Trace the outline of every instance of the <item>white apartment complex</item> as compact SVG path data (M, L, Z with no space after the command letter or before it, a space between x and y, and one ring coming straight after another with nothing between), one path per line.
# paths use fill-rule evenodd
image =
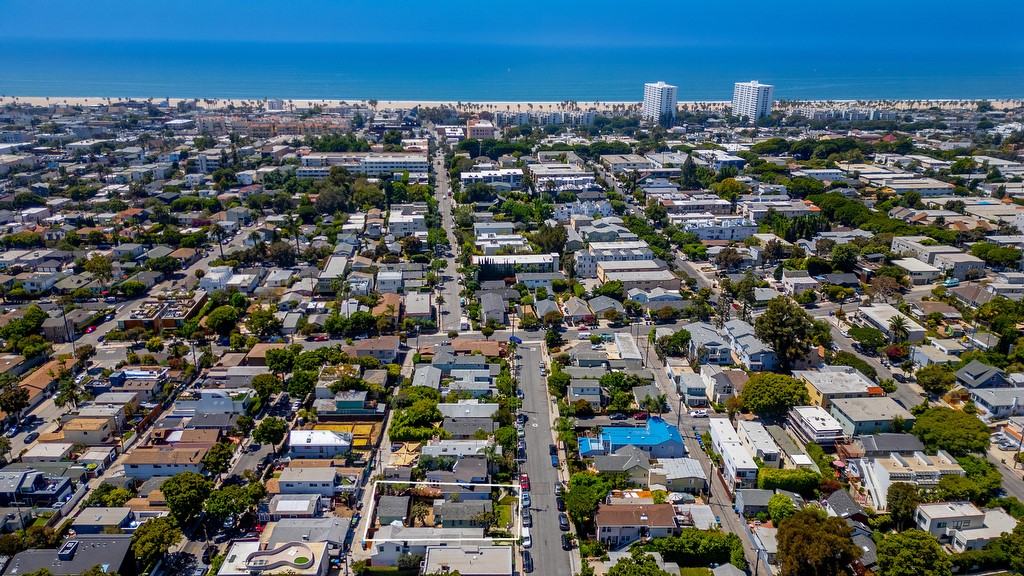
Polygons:
M748 82L737 82L734 86L734 95L732 105L733 116L742 117L746 116L752 123L761 117L770 115L773 101L774 85L762 84L755 80Z
M663 114L670 114L674 119L677 106L678 88L661 81L654 83L646 83L644 86L644 96L642 108L642 119L656 122L659 121Z

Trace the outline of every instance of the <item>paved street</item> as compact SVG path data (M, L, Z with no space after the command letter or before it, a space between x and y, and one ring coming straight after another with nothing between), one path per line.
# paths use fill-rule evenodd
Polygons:
M876 369L879 380L883 379L892 378L892 371L880 363L878 357L863 355L853 348L853 340L844 336L837 327L832 326L833 342L843 351L849 352L862 359ZM921 403L926 398L908 384L896 382L897 390L889 395L908 409Z
M541 344L525 343L517 349L523 358L518 363L520 367L520 385L525 395L522 412L529 417L525 427L528 458L521 468L529 475L531 482L532 513L534 526L531 530L533 545L531 552L534 558L535 572L546 575L559 576L570 576L580 564L570 559L574 556L562 550L554 490L555 483L566 477L562 470L552 467L548 450L550 444L555 443L553 428L555 415L552 411L545 378L541 378L539 368L542 361Z
M444 297L443 303L437 305L438 315L438 326L441 333L460 330L459 322L462 315L459 299L461 284L457 283L458 276L456 272L457 266L455 258L460 248L454 233L454 224L452 212L453 202L449 195L448 175L443 163L443 154L437 153L434 160L434 170L436 178L436 195L439 202L439 210L442 220L442 227L446 232L453 256L444 258L448 261L447 269L438 273L452 280L445 280L442 286L438 288L438 292Z

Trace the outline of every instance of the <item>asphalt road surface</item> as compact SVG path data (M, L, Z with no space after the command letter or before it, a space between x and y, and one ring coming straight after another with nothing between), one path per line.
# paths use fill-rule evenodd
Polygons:
M524 393L522 412L529 417L525 425L527 450L527 461L519 468L528 474L531 482L531 509L533 520L531 531L533 546L530 551L533 556L536 573L555 576L570 576L573 572L570 562L571 554L561 549L561 531L559 527L554 491L555 484L560 481L560 469L552 466L549 454L549 445L555 442L552 429L553 418L546 386L546 379L541 377L539 368L542 357L539 345L518 347L518 352L523 358L517 362L520 367L520 385ZM560 464L564 456L560 454Z

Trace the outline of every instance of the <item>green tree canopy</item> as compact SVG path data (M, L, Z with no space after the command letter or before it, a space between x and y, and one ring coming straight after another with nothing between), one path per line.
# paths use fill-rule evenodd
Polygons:
M654 557L636 550L630 557L621 559L607 571L607 576L672 576L670 573L658 567L657 563Z
M234 451L234 444L229 442L219 442L212 445L202 460L205 469L212 474L220 474L227 471Z
M758 473L758 488L770 490L781 489L800 494L806 497L811 497L821 484L821 475L808 468L786 469L781 469L770 467L762 467Z
M165 480L161 485L161 490L164 495L171 514L181 523L185 522L200 512L204 502L213 489L213 483L200 474L192 472L182 472Z
M269 373L255 375L252 381L252 388L261 399L266 399L282 391L283 389L283 382L277 375Z
M929 451L944 450L955 456L964 456L971 453L982 453L987 449L989 442L989 431L986 425L974 415L946 407L931 407L918 414L912 431L925 445Z
M211 330L223 336L228 335L235 328L238 318L238 313L237 309L229 305L224 305L216 308L209 313L206 318L206 326Z
M793 516L796 512L796 508L791 499L784 494L778 493L770 498L768 504L768 514L776 528L784 521Z
M263 420L253 431L252 435L253 439L259 442L268 444L277 445L283 440L288 428L287 422L284 419L275 417L268 417Z
M950 576L952 567L950 556L942 550L937 540L929 533L914 528L902 532L885 534L878 543L877 550L878 564L882 574L886 576Z
M917 506L923 501L918 488L914 485L903 482L894 482L888 487L886 499L889 513L897 529L901 529L913 522Z
M139 563L140 567L147 567L152 565L160 558L164 556L170 548L181 540L182 533L173 517L165 516L150 519L142 523L134 532L132 538L131 549Z
M838 576L845 573L847 566L863 552L851 541L852 531L842 518L828 517L819 509L805 508L797 512L780 526L777 533L778 551L778 560L781 567L781 573L787 576Z
M940 395L951 390L956 381L956 375L950 366L937 364L931 364L917 371L915 376L918 384L927 392L930 394Z
M809 404L809 398L806 388L799 380L786 375L767 372L759 372L749 379L742 392L740 397L746 409L758 415L779 415L793 406Z
M814 320L804 309L788 298L781 296L770 301L765 312L754 321L755 336L772 347L778 359L780 371L789 372L794 362L805 355L814 338L815 330Z

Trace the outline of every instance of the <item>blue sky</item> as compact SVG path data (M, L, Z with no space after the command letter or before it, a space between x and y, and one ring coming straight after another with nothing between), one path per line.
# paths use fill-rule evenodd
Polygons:
M868 43L872 54L884 53L890 46L895 58L901 53L978 51L980 55L1003 51L1003 56L1024 53L1024 38L1019 23L1024 15L1024 2L1017 0L978 0L968 3L945 0L902 0L843 2L832 0L795 0L773 3L762 0L648 0L643 2L520 0L513 2L454 0L176 0L164 3L146 0L3 0L0 38L120 40L201 40L303 42L400 42L423 43L479 42L509 44L676 46L764 46L799 51L846 51ZM752 58L786 58L787 52L752 53Z

